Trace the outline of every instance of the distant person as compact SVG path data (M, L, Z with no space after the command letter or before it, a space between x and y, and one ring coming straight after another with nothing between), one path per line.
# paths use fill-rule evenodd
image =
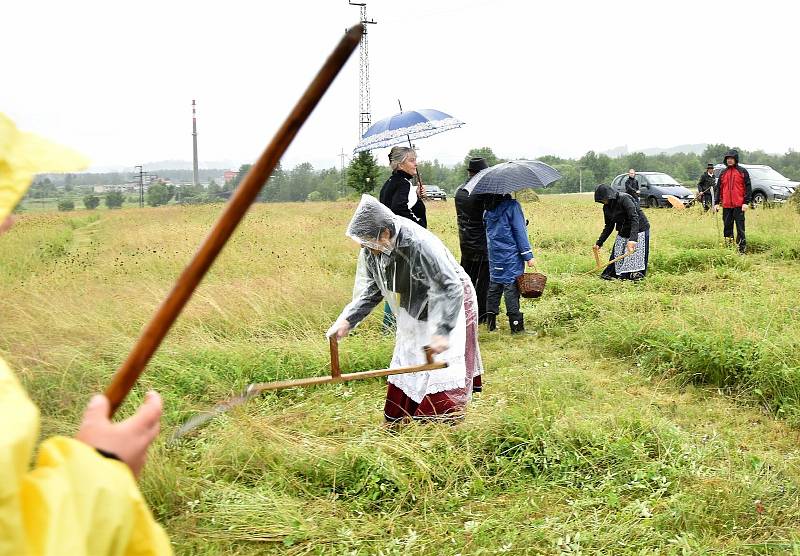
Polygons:
M483 218L484 208L484 202L481 196L470 195L464 188L467 182L480 171L488 167L486 159L481 157L474 157L469 160L467 171L467 180L456 190L455 200L461 255L461 265L470 277L477 296L479 319L479 323L486 323L486 306L489 283L489 264L486 231Z
M171 546L165 533L153 518L135 481L145 462L149 446L159 432L162 403L157 393L149 392L136 414L117 424L109 420L109 400L101 394L91 397L76 437L53 436L36 445L39 438L39 412L5 362L0 359L0 535L0 555L150 555L171 554ZM30 134L19 132L9 119L0 114L0 235L12 227L13 219L10 215L27 190L36 173L77 169L72 152ZM36 455L35 463L31 469L31 458Z
M477 303L470 279L441 241L433 234L411 221L394 214L370 195L363 195L345 234L361 246L353 298L330 328L327 335L342 338L361 322L383 298L388 302L397 318L396 341L390 368L414 366L426 363L424 347L429 346L449 367L442 369L389 376L384 412L388 424L410 420L453 422L463 417L475 383L482 371L477 332Z
M389 208L393 213L408 219L427 229L426 208L422 198L424 194L424 187L418 188L415 183L417 172L417 159L415 149L408 147L396 146L391 149L388 157L392 174L382 187L379 196L380 202ZM383 330L387 334L395 327L395 319L389 303L385 303L384 308Z
M739 165L739 154L737 150L731 148L724 156L725 169L720 173L714 190L715 194L715 212L722 204L723 233L726 243L732 244L734 236L733 232L734 222L736 226L736 243L740 254L744 254L746 250L745 223L745 214L751 201L752 193L751 181L748 171Z
M700 178L697 184L698 192L698 196L701 201L705 211L708 211L713 205L713 192L715 185L715 179L713 173L714 165L710 162L706 165L706 170Z
M488 244L490 271L490 282L487 297L487 327L490 332L496 329L496 318L499 313L501 295L505 300L506 312L512 334L524 332L524 316L520 309L520 293L515 279L524 273L525 266L534 267L532 250L527 234L526 222L520 203L512 198L508 193L504 195L486 195L484 218Z
M609 185L602 184L597 186L594 196L595 202L602 203L605 226L592 249L598 252L615 227L618 232L609 261L628 253L628 257L607 266L600 277L607 280L615 279L640 280L645 277L649 260L649 249L650 225L645 215L630 195L617 191Z
M636 178L636 171L631 167L628 171L628 176L624 182L625 192L632 197L635 202L638 207L640 203L640 191L639 184Z

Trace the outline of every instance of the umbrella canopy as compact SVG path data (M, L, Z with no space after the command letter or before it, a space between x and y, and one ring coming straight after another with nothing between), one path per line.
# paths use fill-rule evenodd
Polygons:
M549 165L539 161L517 160L498 164L485 169L474 176L463 188L470 194L505 194L528 188L544 188L562 177L558 171Z
M424 138L452 129L460 127L465 123L445 113L434 109L421 109L402 112L381 120L369 127L356 147L354 153L397 145L406 141Z

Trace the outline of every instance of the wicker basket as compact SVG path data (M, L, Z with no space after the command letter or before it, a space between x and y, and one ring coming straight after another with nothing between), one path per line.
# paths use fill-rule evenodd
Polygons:
M547 278L544 274L538 273L524 273L516 278L516 282L521 296L527 298L537 298L541 296L544 290L546 284Z

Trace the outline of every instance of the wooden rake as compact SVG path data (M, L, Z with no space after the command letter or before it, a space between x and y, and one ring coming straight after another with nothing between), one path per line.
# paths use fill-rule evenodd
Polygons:
M421 365L373 370L342 374L339 361L338 342L335 337L330 337L330 375L264 383L256 383L248 385L242 393L217 405L212 409L192 417L173 434L172 441L177 440L191 431L205 424L215 417L265 392L290 388L315 386L325 384L334 384L349 381L381 377L385 376L446 368L449 365L445 362L434 362L433 353L429 347L425 346L424 350L426 363Z
M275 135L270 143L237 188L210 232L142 333L126 359L117 371L105 393L110 402L110 417L114 414L130 391L200 282L232 234L298 132L359 43L362 35L362 24L358 23L346 32Z

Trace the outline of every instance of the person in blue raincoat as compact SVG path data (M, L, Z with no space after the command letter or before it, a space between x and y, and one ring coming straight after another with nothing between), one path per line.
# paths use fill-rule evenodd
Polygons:
M499 311L501 294L505 298L506 310L512 335L524 331L524 320L520 308L520 293L515 279L524 272L525 264L530 267L534 267L532 250L527 235L526 222L520 203L507 195L486 195L484 218L486 229L490 269L490 283L487 298L487 326L489 331L496 330L496 318Z

